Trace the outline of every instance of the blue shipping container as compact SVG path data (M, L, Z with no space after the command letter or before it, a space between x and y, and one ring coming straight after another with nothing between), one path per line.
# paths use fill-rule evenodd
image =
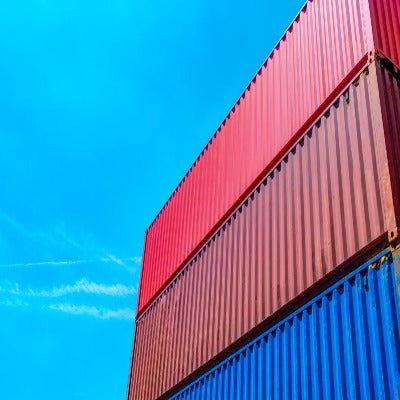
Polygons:
M400 251L392 253L387 249L329 288L189 385L170 398L177 399L322 399L400 399L400 394L400 301L399 297L400 283Z

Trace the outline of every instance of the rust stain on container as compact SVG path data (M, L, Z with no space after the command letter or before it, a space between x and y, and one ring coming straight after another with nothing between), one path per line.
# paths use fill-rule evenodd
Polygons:
M399 120L395 117L381 117L392 112L400 103L399 83L377 63L373 62L357 81L346 89L311 128L264 178L262 182L229 217L213 236L136 321L133 366L129 399L151 399L159 397L238 340L285 305L373 241L385 234L396 225L389 165L395 161L387 158L386 148L399 138ZM397 131L385 132L395 124Z

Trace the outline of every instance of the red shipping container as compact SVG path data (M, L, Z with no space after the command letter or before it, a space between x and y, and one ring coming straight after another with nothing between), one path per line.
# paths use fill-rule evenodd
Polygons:
M321 284L321 280L331 278L355 255L378 243L386 246L392 233L396 237L396 212L399 216L399 202L392 202L399 185L399 171L393 154L400 149L400 81L379 63L374 61L340 96L274 167L157 298L136 321L128 399L151 399L159 397L184 380L191 379L206 363L210 363L260 325L276 319L278 314ZM382 64L390 65L385 59Z
M146 232L137 309L138 316L179 270L207 240L232 211L255 186L259 180L310 126L317 116L348 83L362 64L366 64L369 52L378 48L400 66L400 20L400 0L314 0L307 2L212 137Z

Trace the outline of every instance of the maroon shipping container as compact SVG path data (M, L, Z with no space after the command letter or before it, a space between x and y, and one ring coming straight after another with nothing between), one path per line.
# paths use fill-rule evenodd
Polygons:
M321 282L339 271L351 257L363 251L373 243L386 242L396 226L392 184L399 181L398 169L392 169L394 162L386 153L399 148L400 126L400 84L383 65L391 65L385 60L372 62L323 114L320 118L275 166L156 299L136 321L128 399L153 399L162 395L216 357L262 323L273 320L282 309L308 291L313 291Z
M354 77L361 64L366 64L369 52L375 48L380 49L396 63L400 64L400 43L399 39L400 29L399 0L316 0L307 2L205 147L146 232L137 311L139 316L150 302L215 231L226 218L255 186L259 180L310 126L321 112Z

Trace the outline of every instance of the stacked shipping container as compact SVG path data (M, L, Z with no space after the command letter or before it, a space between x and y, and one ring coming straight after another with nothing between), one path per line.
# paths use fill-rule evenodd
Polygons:
M400 61L400 4L398 0L315 0L307 3L207 145L146 233L127 399L148 399L168 397L187 384L176 398L233 398L224 393L236 377L243 377L243 397L237 393L236 398L258 398L255 390L269 390L284 398L282 390L291 398L297 389L286 384L289 378L313 382L317 369L324 368L336 390L354 393L349 383L342 387L345 377L338 376L324 363L336 361L350 368L336 353L342 350L333 334L324 344L325 354L315 360L307 349L299 353L299 347L306 340L322 341L322 331L316 333L303 316L280 322L283 315L317 293L323 285L332 284L339 274L352 269L357 261L396 242L400 208L400 179L397 154L400 150L400 87L395 65ZM207 373L210 368L257 333L274 325L283 327L263 334L270 350L261 350L254 342L240 351L244 358L234 356ZM400 361L397 352L390 365L388 356L379 364L389 376L383 385L385 393L395 393L400 384L395 362ZM274 373L265 376L268 361L259 361L259 379L267 379L270 389L249 383L251 369L242 370L267 354L274 358ZM324 312L314 312L319 321L338 326L335 335L355 324L351 319L345 327L327 308L339 306L329 296L317 304L325 304ZM398 310L394 305L391 309L397 317L384 320L393 337L387 341L400 345ZM300 376L294 372L302 354L313 369ZM397 265L386 250L385 279L393 286L389 277ZM383 329L378 341L370 346L386 343ZM353 329L352 340L360 335L361 325ZM366 372L357 366L357 373L364 380ZM354 317L356 312L350 308L342 312ZM386 318L381 307L376 318ZM369 394L382 390L372 385ZM291 342L289 347L282 342L282 336ZM337 301L348 303L347 294ZM399 299L392 298L393 304L399 305ZM291 115L285 115L290 103ZM204 377L191 384L203 372ZM363 308L364 318L371 318ZM295 62L298 67L289 73Z
M385 251L299 309L267 330L261 335L172 397L174 399L297 399L398 399L400 391L399 367L400 363L400 344L399 340L400 304L397 292L400 268L398 251L393 258L390 252Z
M370 244L387 238L388 233L396 224L386 149L378 81L390 84L394 78L374 62L357 78L357 84L351 84L307 133L276 166L243 202L224 224L138 319L136 323L136 340L141 349L135 360L140 367L132 377L138 383L135 398L140 398L139 393L149 393L149 398L156 397L172 387L238 340L347 260Z
M400 66L400 41L395 39L400 35L400 0L316 0L308 1L249 84L146 232L137 312L140 314L150 302L204 243L261 178L309 127L332 100L367 62L369 52L378 49Z

